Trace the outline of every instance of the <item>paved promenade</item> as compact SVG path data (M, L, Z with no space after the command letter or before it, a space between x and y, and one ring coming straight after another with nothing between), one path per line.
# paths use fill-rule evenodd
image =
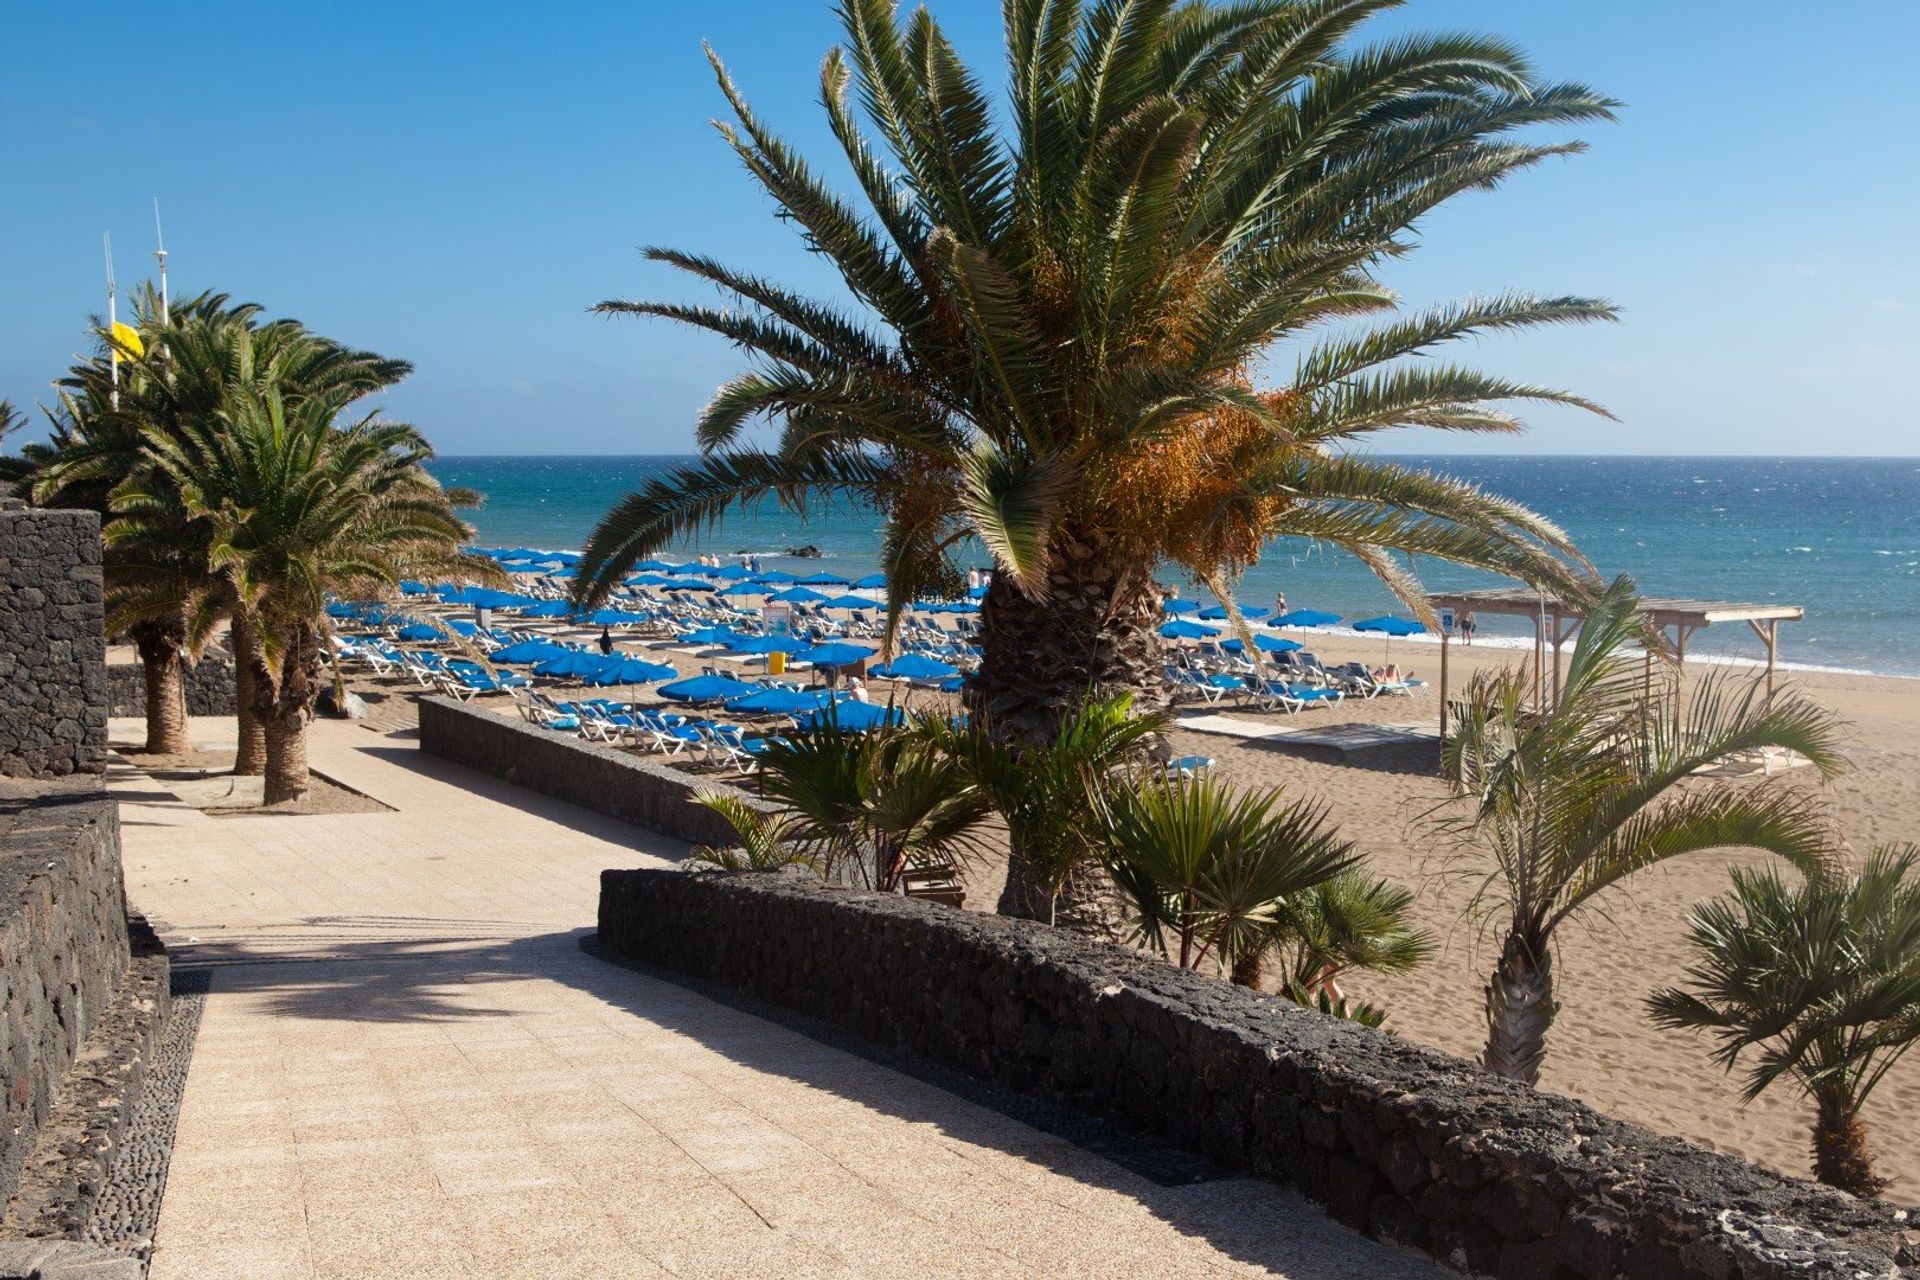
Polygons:
M183 806L147 777L118 766L130 898L160 926L182 969L207 968L212 985L188 1082L154 1255L153 1280L715 1277L1216 1277L1277 1274L1300 1280L1398 1280L1442 1275L1432 1264L1361 1239L1288 1192L1248 1179L1163 1188L1077 1147L909 1077L667 984L589 959L577 946L594 919L599 869L660 863L684 854L676 843L420 756L410 741L324 721L314 726L314 767L392 808L374 814L216 817ZM224 726L207 720L195 737L217 744Z

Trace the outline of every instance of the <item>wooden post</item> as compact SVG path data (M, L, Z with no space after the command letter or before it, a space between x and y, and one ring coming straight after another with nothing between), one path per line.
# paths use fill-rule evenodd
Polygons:
M1552 613L1553 643L1553 704L1558 705L1562 698L1561 648L1563 639L1561 615L1557 609Z
M1767 649L1768 656L1766 673L1767 701L1769 706L1774 696L1774 686L1777 651L1777 633L1778 619L1769 619L1768 624Z
M1440 736L1443 743L1447 735L1448 723L1449 659L1450 642L1448 629L1441 629L1440 679L1439 683L1440 709Z
M1683 724L1683 707L1686 646L1692 630L1683 624L1675 623L1675 645L1676 659L1674 709L1674 726L1677 738Z

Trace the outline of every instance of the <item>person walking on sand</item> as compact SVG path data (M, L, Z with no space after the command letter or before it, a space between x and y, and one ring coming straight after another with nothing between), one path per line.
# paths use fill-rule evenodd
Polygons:
M1458 627L1464 644L1471 645L1477 626L1474 616L1471 612L1464 612L1458 620Z
M600 652L605 656L611 656L614 649L614 644L609 627L604 627L597 642Z

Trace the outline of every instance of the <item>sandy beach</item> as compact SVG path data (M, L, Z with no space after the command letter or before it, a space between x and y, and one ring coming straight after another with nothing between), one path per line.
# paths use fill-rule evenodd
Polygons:
M1809 1112L1803 1100L1783 1085L1748 1106L1740 1101L1741 1082L1710 1061L1707 1041L1652 1026L1641 1005L1649 991L1680 981L1689 958L1684 925L1694 903L1725 891L1729 864L1759 861L1764 854L1696 855L1644 874L1608 895L1597 910L1560 934L1556 964L1562 1010L1552 1032L1542 1086L1620 1117L1807 1177ZM1498 941L1497 921L1481 921L1469 909L1483 861L1435 837L1424 818L1446 800L1431 744L1390 745L1342 755L1332 749L1174 730L1177 751L1212 756L1219 774L1235 783L1321 799L1379 872L1416 890L1418 919L1440 943L1436 958L1414 974L1390 978L1355 974L1349 992L1385 1005L1395 1031L1469 1057L1483 1044L1482 987ZM1920 680L1791 670L1778 679L1831 707L1846 720L1849 771L1828 785L1805 767L1770 780L1744 779L1731 784L1809 786L1824 790L1849 851L1858 853L1920 832ZM1911 1117L1920 1101L1920 1057L1912 1057L1884 1080L1865 1112L1880 1173L1893 1179L1891 1199L1920 1200L1920 1140ZM1393 660L1435 684L1412 698L1353 700L1292 718L1222 707L1235 720L1303 728L1355 723L1438 726L1437 646L1395 642ZM390 731L414 720L407 682L357 677L356 684L375 699L370 727ZM1453 645L1450 666L1455 689L1481 667L1524 661L1524 650ZM1378 639L1328 636L1310 642L1326 662L1382 660ZM991 910L1002 870L989 865L969 874L970 908ZM688 674L715 660L658 650ZM943 696L915 690L910 704L932 710ZM503 696L479 703L509 717L516 712ZM622 648L650 653L648 642L623 638ZM875 683L875 701L888 697L888 685ZM1689 682L1714 669L1699 666L1689 671Z

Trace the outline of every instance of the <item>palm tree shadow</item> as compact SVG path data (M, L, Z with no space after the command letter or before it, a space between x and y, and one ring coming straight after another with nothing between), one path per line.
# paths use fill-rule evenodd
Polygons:
M466 1023L525 1013L474 1000L475 987L532 980L562 983L667 1034L684 1037L748 1070L806 1085L907 1125L938 1131L964 1156L964 1147L999 1152L1059 1176L1126 1195L1187 1237L1205 1241L1229 1257L1301 1280L1340 1280L1361 1274L1386 1280L1443 1275L1430 1260L1358 1236L1289 1189L1227 1172L1077 1112L993 1088L910 1055L869 1044L828 1025L680 975L604 960L593 953L591 929L508 938L487 934L501 922L349 917L301 921L302 954L276 953L271 939L248 945L199 944L175 953L184 966L214 969L213 992L265 996L266 1012L279 1017L371 1023ZM397 939L364 936L398 928L447 930L433 938ZM1026 1184L1015 1179L1007 1190L1020 1195Z

